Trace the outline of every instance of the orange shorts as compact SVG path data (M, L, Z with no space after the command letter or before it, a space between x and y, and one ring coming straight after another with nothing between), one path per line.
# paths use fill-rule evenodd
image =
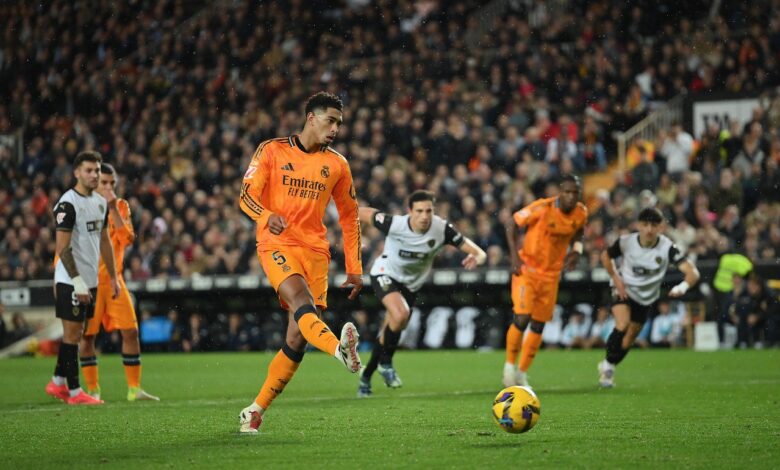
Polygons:
M85 335L95 335L99 332L101 324L106 332L110 332L115 330L138 329L138 325L132 299L123 279L120 277L118 280L120 289L118 297L113 299L110 284L99 282L95 303L94 315L90 320L86 330Z
M297 274L303 277L314 300L315 305L324 309L327 308L328 274L330 261L330 256L307 248L295 246L264 246L258 250L258 257L264 271L272 286L277 292L281 283L291 276ZM280 305L285 309L290 308L280 296Z
M513 312L516 314L531 314L531 319L542 322L547 322L552 320L553 313L557 298L559 284L558 279L554 281L539 279L523 273L520 275L512 275L511 294L513 305Z

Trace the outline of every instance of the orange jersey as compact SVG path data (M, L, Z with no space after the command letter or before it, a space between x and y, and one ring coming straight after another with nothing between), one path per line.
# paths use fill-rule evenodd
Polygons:
M118 198L116 202L116 207L123 222L121 227L116 226L110 210L108 216L109 231L112 247L114 253L117 276L121 278L123 271L123 263L126 248L134 242L135 236L131 219L131 214L128 202L124 199ZM110 277L107 269L101 257L99 266L98 279L99 284L110 282Z
M260 144L254 155L244 176L239 203L242 210L257 223L256 234L258 249L262 250L263 246L303 246L330 256L323 216L332 197L335 202L344 239L346 270L348 274L362 274L361 247L361 237L357 201L350 169L345 157L326 146L307 153L302 148L297 136L267 140ZM277 214L285 219L287 226L280 235L273 235L266 225L271 214Z
M519 226L527 228L523 245L518 253L524 264L524 271L535 276L552 280L559 277L569 245L573 237L587 223L588 211L585 205L578 202L574 209L568 214L563 213L558 206L558 197L537 200L513 215L515 223Z

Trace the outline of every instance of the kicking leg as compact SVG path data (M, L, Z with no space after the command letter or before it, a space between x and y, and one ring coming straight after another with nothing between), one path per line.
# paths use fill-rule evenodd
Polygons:
M512 323L510 324L506 334L506 359L504 369L502 382L505 387L514 385L518 385L517 378L517 358L523 343L523 334L530 321L530 315L526 314L514 314Z

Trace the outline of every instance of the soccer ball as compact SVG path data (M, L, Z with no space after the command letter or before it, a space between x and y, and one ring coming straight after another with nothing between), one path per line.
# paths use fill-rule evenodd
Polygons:
M540 401L536 395L530 388L522 386L512 386L502 389L494 400L492 408L493 416L496 423L505 431L509 433L523 433L528 431L534 427L538 420L540 415Z

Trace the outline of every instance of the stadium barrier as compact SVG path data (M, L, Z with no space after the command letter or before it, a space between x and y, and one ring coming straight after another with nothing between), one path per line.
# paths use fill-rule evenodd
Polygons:
M501 347L506 326L511 319L510 274L506 268L485 268L472 271L460 269L437 269L418 295L412 322L401 343L409 348L492 348ZM195 276L187 279L173 278L126 282L135 297L139 319L165 317L170 310L176 310L179 322L184 326L192 314L199 313L206 324L215 323L223 326L213 329L213 337L225 336L228 315L238 313L256 328L256 335L261 338L251 349L272 349L279 346L286 323L286 317L280 308L276 296L265 277L254 275L231 276ZM371 290L367 274L362 292L357 302L347 301L347 291L337 288L345 279L344 274L335 274L330 278L329 305L326 320L335 326L348 320L357 321L366 342L370 343L380 324L382 307ZM581 270L565 273L560 285L557 314L558 320L564 322L570 313L581 304L589 305L591 313L595 307L609 305L608 275L602 267L588 271ZM0 283L0 299L10 310L23 311L54 306L51 280ZM709 286L717 268L716 262L699 263L703 281L683 298L691 315L704 320L705 312L712 311ZM765 279L780 279L780 266L774 263L756 264L755 271ZM668 274L664 282L665 290L682 279L681 273L674 271ZM222 349L224 341L214 340L215 344L205 349ZM692 331L686 331L681 338L691 345Z

